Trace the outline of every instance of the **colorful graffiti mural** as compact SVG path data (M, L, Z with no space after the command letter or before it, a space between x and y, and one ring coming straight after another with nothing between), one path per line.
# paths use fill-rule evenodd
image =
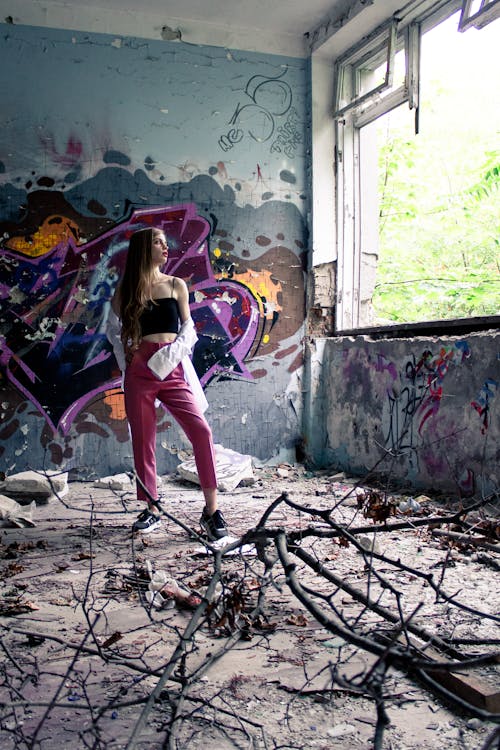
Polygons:
M193 360L202 384L207 384L216 374L251 378L244 361L256 339L261 319L257 298L247 286L231 279L215 279L210 262L206 240L210 229L208 222L197 214L196 206L188 205L134 211L128 221L122 222L92 241L81 241L76 227L62 217L47 221L30 242L15 236L6 242L0 258L0 285L2 330L0 363L5 368L6 376L32 403L52 427L66 433L85 403L96 394L119 384L119 375L103 331L111 297L123 265L129 236L138 226L153 225L162 228L169 238L170 255L166 271L184 278L190 285L192 313L199 337ZM55 229L52 237L47 229L52 222Z
M103 331L110 297L120 275L130 231L142 223L155 222L168 231L171 249L167 270L183 276L189 284L191 308L199 336L193 359L203 385L209 390L210 421L218 440L231 448L264 458L275 454L281 443L295 444L300 424L289 398L290 374L301 367L305 303L304 289L307 247L307 66L303 59L253 53L228 55L227 49L125 38L118 47L113 36L17 26L6 29L0 48L6 78L12 82L3 101L5 127L1 130L0 195L0 460L9 471L46 466L99 468L100 474L127 463L130 451L118 370ZM159 440L165 442L164 470L172 471L184 441L167 413L158 411ZM242 139L231 144L230 160L224 163L221 136L230 129L241 130ZM19 84L43 68L29 97L18 97ZM54 107L54 86L66 94Z
M281 342L295 336L304 320L304 273L302 220L295 206L276 202L259 208L235 206L233 191L223 190L210 175L201 175L188 182L159 186L143 172L108 165L92 178L62 191L49 177L28 180L24 194L11 183L0 187L0 215L10 217L0 223L0 383L5 393L0 414L0 457L6 452L8 444L17 444L14 455L9 447L9 467L23 466L34 439L52 466L77 461L79 437L88 435L128 442L120 375L103 331L111 297L122 269L130 233L141 224L160 226L168 233L171 251L166 271L185 277L190 289L190 303L199 338L192 360L203 385L231 380L258 381L269 376L269 364L278 364L285 356L293 358L287 369L291 373L303 363L299 341L281 348ZM160 198L161 204L148 208L136 208L139 197ZM26 426L35 414L43 418L46 427ZM159 432L170 427L168 415L159 420ZM197 200L177 202L168 200L186 195ZM16 202L17 212L6 210ZM253 226L253 237L246 232Z

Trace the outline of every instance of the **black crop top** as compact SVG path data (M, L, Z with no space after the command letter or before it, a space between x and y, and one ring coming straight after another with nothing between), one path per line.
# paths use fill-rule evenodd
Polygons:
M160 333L178 333L179 327L179 310L177 301L174 297L163 298L155 299L154 302L150 302L140 317L141 334L143 336Z

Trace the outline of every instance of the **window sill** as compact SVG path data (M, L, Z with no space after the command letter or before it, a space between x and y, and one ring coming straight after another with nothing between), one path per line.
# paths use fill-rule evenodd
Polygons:
M490 330L494 331L500 329L500 315L498 316L491 316L434 321L378 326L339 330L334 333L333 337L354 336L362 335L377 339L404 338L412 338L422 336L462 336L467 334Z

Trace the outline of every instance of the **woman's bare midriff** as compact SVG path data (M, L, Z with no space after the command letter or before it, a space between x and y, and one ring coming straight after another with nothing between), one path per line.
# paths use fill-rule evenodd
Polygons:
M160 344L165 343L172 343L177 338L177 334L173 333L157 333L155 334L149 334L142 337L142 341L146 341L152 343L156 343Z

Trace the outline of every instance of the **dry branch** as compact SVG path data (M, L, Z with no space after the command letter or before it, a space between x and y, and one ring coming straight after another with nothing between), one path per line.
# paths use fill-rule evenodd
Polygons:
M100 597L96 520L100 511L91 497L88 542L88 574L83 591L73 593L87 627L80 640L31 628L5 625L1 645L6 658L0 669L0 718L16 748L40 749L51 717L69 707L62 699L63 687L70 682L78 686L82 702L70 706L73 713L87 716L88 729L79 733L82 747L107 750L105 727L112 712L128 712L127 750L142 748L146 731L153 724L161 727L161 747L173 750L193 741L210 725L227 743L252 745L257 735L262 746L271 749L278 743L267 737L265 726L232 705L227 689L217 688L210 697L203 678L229 653L247 643L249 648L271 648L272 635L287 627L297 631L308 618L345 644L314 676L304 667L303 695L322 695L326 701L344 693L370 700L374 713L373 748L381 748L389 723L388 707L396 697L389 686L397 669L426 682L428 688L471 715L491 722L500 722L497 698L483 689L483 702L463 685L473 686L472 670L498 661L497 640L488 636L467 639L441 635L425 615L432 605L453 614L467 615L493 627L500 619L494 611L474 605L460 595L454 581L451 551L440 551L438 578L427 568L364 546L362 534L381 539L393 533L439 535L443 526L461 523L467 513L484 505L479 502L452 512L416 517L354 525L359 508L347 520L342 514L342 502L323 494L321 505L295 500L283 491L261 514L257 524L224 549L206 543L205 580L200 604L181 627L167 616L157 617L147 606L143 594L144 578L140 567L147 541L142 549L132 537L133 576L126 572L127 588L114 587L111 596L118 600L131 591L139 596L129 604L147 613L149 631L163 647L161 664L149 657L150 643L133 659L125 651L126 632L108 626L107 604ZM15 637L58 649L61 671L42 658L27 659ZM94 692L93 676L100 669L122 675L122 681L108 686L105 697ZM197 543L204 542L185 520L159 505L158 509L173 528L187 534ZM54 688L45 700L28 699L27 685L51 679ZM350 578L335 569L344 554L359 571ZM197 641L208 632L218 644L202 655ZM249 561L242 555L228 556L243 545L255 545L256 556ZM39 717L30 730L19 719L28 707ZM366 665L349 674L349 663L361 654L370 657ZM472 529L457 536L447 530L441 533L454 541L470 543ZM413 581L417 597L409 602L408 578ZM311 686L320 674L325 680L320 690ZM483 748L490 750L496 737L494 732ZM461 646L469 644L469 652L462 653ZM390 502L384 511L392 514Z

